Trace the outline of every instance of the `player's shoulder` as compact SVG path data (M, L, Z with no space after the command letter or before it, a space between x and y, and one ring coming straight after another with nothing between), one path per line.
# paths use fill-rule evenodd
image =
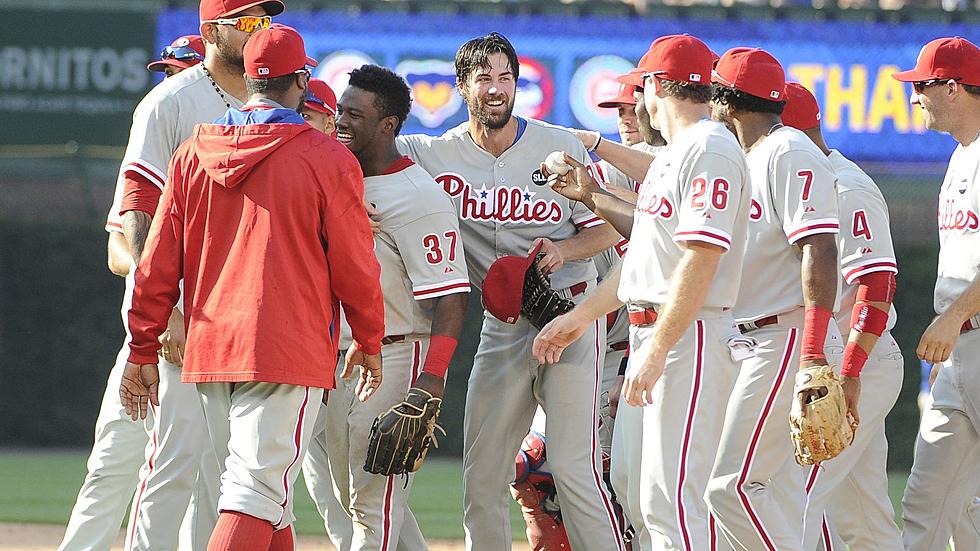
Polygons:
M210 84L205 82L206 77L198 65L163 80L149 91L140 103L139 108L146 108L162 106L177 106L186 95L187 90L196 88L202 84Z
M394 173L365 178L366 193L379 200L383 224L391 230L428 216L440 214L447 214L455 218L456 214L454 203L445 191L424 168L415 163L411 164Z
M556 141L568 143L565 147L581 146L581 142L570 129L533 118L525 118L527 124L526 131L530 144L539 140L547 140L546 147L553 147Z
M811 167L821 169L833 173L834 169L827 157L806 134L795 128L783 126L774 131L767 139L763 141L763 146L769 148L771 158L778 161L783 161L787 160L793 163L805 163Z
M740 167L744 162L744 154L735 136L721 123L707 120L701 120L691 130L685 133L679 148L690 162L694 162L706 156L716 156L726 159Z
M842 194L854 192L860 192L880 196L881 194L879 189L874 182L872 178L855 163L841 154L836 150L832 150L828 158L834 170L838 186L838 192Z

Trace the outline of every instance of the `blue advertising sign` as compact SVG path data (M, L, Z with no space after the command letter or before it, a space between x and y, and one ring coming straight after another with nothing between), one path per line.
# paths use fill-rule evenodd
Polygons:
M783 63L788 79L800 82L813 91L821 105L824 133L830 145L859 160L888 161L945 162L956 144L949 137L926 131L920 108L909 104L910 87L889 77L895 71L913 66L921 46L936 37L958 35L976 40L976 28L962 25L919 23L894 24L844 21L742 21L650 19L545 15L507 17L480 15L320 12L287 11L276 20L299 29L305 38L308 52L321 62L314 74L330 83L339 96L346 85L347 72L365 62L390 66L406 78L413 90L414 107L403 132L437 134L466 120L466 107L455 88L454 56L458 47L469 38L495 30L503 33L515 44L521 63L515 112L561 125L598 130L613 137L615 130L615 110L598 108L595 103L616 95L615 77L631 68L656 37L685 31L703 38L718 54L734 46L759 46L771 52ZM197 12L175 8L160 14L157 41L161 45L198 28Z

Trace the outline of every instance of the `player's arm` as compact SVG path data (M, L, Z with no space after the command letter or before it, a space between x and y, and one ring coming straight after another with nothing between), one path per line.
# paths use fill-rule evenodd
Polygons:
M610 270L592 293L588 294L584 300L567 313L557 317L546 325L536 336L532 346L532 353L540 363L559 363L563 350L578 340L590 324L609 313L623 306L617 295L622 271L622 262L610 269Z
M837 271L838 248L836 235L824 233L802 238L794 244L802 255L801 275L805 310L806 314L804 325L803 341L800 368L822 365L826 360L823 349L827 331L836 301L838 276Z
M639 182L643 181L654 158L652 154L615 142L601 138L598 132L575 130L573 132L582 142L584 146L604 160L618 169L629 177Z
M936 317L930 324L922 336L916 351L919 358L936 364L946 361L957 344L962 326L966 321L980 312L980 278L973 281L950 305L946 311Z
M129 273L133 262L133 258L124 235L117 231L108 232L107 249L108 267L112 273L121 277L126 277Z
M545 273L553 273L559 270L565 261L578 260L589 258L615 245L621 240L621 236L608 224L600 224L595 226L580 229L575 235L565 240L554 242L548 239L542 238L536 239L532 245L532 250L540 240L543 244L541 251L545 255L537 262Z
M586 166L566 153L564 161L574 169L564 175L550 174L542 163L541 172L547 176L549 185L554 191L571 200L579 202L614 228L623 238L630 239L635 205L622 199L615 193L602 188L593 178Z
M646 350L633 353L634 357L646 358L645 364L637 366L628 373L623 388L623 395L629 404L636 406L651 404L653 387L662 374L668 353L691 326L706 297L721 257L726 249L720 246L700 241L689 241L681 244L685 251L672 277L669 297L653 326L652 338L644 340L643 346Z
M132 171L125 171L124 176L124 195L121 207L123 233L137 265L142 255L153 216L159 202L163 187L145 176Z
M435 397L443 398L446 375L450 363L458 343L458 339L462 329L469 297L469 292L448 295L428 300L434 302L433 313L433 320L428 351L423 365L423 369L413 386L424 389Z

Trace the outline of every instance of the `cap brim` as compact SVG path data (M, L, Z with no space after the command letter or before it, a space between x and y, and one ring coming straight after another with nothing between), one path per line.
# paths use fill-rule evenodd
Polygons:
M328 107L312 102L305 102L304 107L311 110L331 115L335 115L336 113Z
M643 78L642 74L636 73L629 73L624 75L620 75L616 80L619 83L643 87Z
M931 80L937 77L927 74L917 70L913 69L909 70L891 74L891 76L896 80L904 82L918 82Z
M239 13L255 6L261 6L266 10L266 15L273 16L281 14L285 8L285 3L281 0L258 0L260 1L250 2L231 11L222 14L217 18L225 18Z
M169 66L185 69L187 69L197 64L173 59L168 59L166 60L160 60L149 63L146 67L148 70L156 72L164 72L166 67Z
M623 104L631 105L635 105L637 100L632 96L618 96L611 99L600 102L596 105L600 108L617 108Z
M313 58L309 56L306 56L306 65L310 67L314 67L314 68L318 66L318 61Z

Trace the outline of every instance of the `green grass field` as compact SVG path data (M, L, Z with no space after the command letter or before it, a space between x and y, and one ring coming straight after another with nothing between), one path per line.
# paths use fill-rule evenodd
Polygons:
M84 477L86 454L81 451L0 451L0 522L27 522L65 525L78 490ZM462 540L462 509L461 466L458 462L447 460L429 460L416 478L411 499L411 506L423 532L428 539ZM304 534L324 534L322 522L301 482L296 504L297 530ZM897 511L907 475L895 473L890 477L889 492ZM511 506L514 539L524 539L524 528L517 506Z

